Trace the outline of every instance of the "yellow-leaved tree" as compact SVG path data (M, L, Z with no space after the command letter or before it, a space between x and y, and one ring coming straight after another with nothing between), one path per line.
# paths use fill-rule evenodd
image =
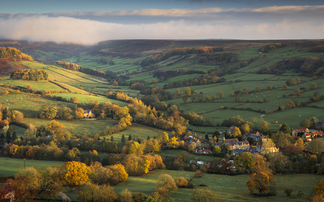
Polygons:
M83 163L75 161L69 161L71 162L67 162L61 166L61 167L63 178L68 185L73 186L80 185L85 183L89 181L88 172L89 174L89 168Z

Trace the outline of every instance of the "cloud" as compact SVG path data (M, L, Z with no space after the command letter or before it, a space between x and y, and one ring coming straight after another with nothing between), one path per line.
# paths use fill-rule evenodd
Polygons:
M93 44L104 40L123 39L221 39L219 38L228 39L318 39L323 38L324 27L324 23L314 23L310 21L296 22L292 22L288 20L273 23L265 22L248 24L241 21L233 23L221 22L223 23L209 22L195 22L182 20L152 23L148 23L128 24L99 22L85 19L79 19L68 17L29 16L31 17L14 18L10 19L0 19L0 38L19 40L44 41L65 42L69 42L87 44Z

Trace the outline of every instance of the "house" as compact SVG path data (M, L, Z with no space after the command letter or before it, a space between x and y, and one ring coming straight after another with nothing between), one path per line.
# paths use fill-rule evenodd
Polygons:
M310 130L309 132L304 133L304 136L303 134L302 138L304 141L308 141L308 142L315 138L316 137L323 137L324 135L324 133L321 131L314 130Z
M84 110L84 118L94 118L95 116L95 111L89 110Z
M243 140L247 140L248 138L252 138L253 140L257 142L257 141L262 140L262 143L266 138L267 137L261 134L257 131L253 131L249 134L244 134L242 138Z
M237 149L241 149L246 150L250 148L250 146L249 142L245 140L243 141L238 141L238 139L236 138L232 139L226 139L225 142L228 146L229 150ZM220 142L219 143L215 143L214 145L219 147L223 144Z
M324 126L324 122L318 122L316 125L321 127Z
M310 131L309 130L308 128L300 127L295 127L295 128L292 132L292 136L296 136L301 133L303 134Z
M203 148L202 149L198 148L195 148L194 152L198 154L211 154L212 153L211 150Z
M231 133L235 126L231 126L227 131L227 132L228 137Z

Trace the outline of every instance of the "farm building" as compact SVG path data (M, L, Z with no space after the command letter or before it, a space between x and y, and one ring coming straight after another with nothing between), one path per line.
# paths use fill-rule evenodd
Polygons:
M94 118L95 116L95 112L90 110L84 110L84 118Z

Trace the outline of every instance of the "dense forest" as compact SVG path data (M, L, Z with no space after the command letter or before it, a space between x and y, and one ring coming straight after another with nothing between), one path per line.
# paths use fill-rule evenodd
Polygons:
M0 58L18 59L33 61L35 60L30 56L24 53L23 53L19 50L15 48L9 47L0 47Z

